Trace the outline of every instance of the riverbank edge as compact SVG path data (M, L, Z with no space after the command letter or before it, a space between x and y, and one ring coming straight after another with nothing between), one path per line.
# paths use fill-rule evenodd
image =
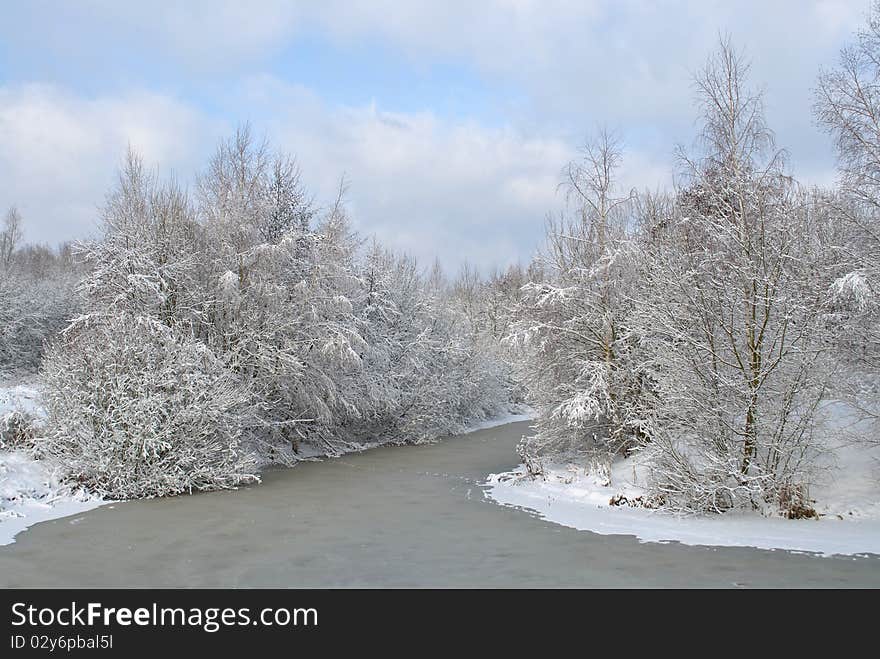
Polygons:
M598 534L632 536L645 543L677 543L694 546L721 547L744 547L769 550L781 550L827 557L835 556L870 557L880 559L880 519L871 511L867 514L826 514L819 519L790 520L779 517L766 517L758 513L736 512L713 516L679 516L661 511L610 503L612 499L621 495L636 499L641 489L628 483L612 484L599 480L576 465L558 465L546 466L544 476L531 477L523 464L508 472L491 474L483 485L486 498L493 503L519 510L558 525Z
M107 500L73 488L63 482L61 467L49 460L37 460L20 451L0 451L0 547L14 543L17 535L36 524L75 516L104 505L121 502ZM38 418L44 415L40 404L38 387L30 380L0 384L0 417L14 411L25 412ZM470 424L454 435L438 437L435 441L531 419L532 415L529 409L518 405L512 411ZM386 445L377 442L358 446L346 453L358 453ZM316 452L310 455L304 455L302 460L326 460L334 457Z

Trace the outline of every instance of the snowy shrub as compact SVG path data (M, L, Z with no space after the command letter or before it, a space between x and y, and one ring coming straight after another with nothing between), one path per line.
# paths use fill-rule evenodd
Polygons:
M31 450L34 446L34 440L37 435L37 431L34 417L27 413L18 411L12 411L0 417L0 450L15 450L20 449Z
M48 435L40 447L48 454L58 457L73 479L98 494L112 498L159 496L209 489L227 488L254 481L255 460L246 431L250 421L251 394L227 363L195 335L208 303L198 284L199 231L188 198L175 184L161 186L131 154L115 190L110 194L104 211L105 234L102 240L78 247L90 270L80 285L85 314L74 320L53 345L43 364Z
M254 456L245 441L245 416L249 397L223 363L201 343L179 334L152 319L123 314L104 318L83 317L68 328L49 353L43 367L49 433L42 447L47 454L58 457L74 481L107 498L138 498L233 487L256 481Z
M736 446L708 446L700 435L684 440L676 440L672 433L658 432L654 442L646 451L646 458L650 468L649 484L652 495L663 501L664 508L681 513L722 513L734 508L749 508L764 498L764 484L767 479L753 469L748 476L743 476L741 469L741 457Z
M878 303L878 296L873 290L865 271L854 271L845 274L834 281L830 286L829 295L831 301L834 306L863 313Z
M780 510L788 519L818 519L819 515L813 506L816 502L808 497L808 488L803 485L789 485L779 489L778 498L778 502Z

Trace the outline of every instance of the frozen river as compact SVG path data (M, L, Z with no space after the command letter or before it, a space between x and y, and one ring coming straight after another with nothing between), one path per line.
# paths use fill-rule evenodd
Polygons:
M322 587L492 586L729 587L880 587L880 558L828 558L744 548L711 548L641 543L629 536L603 536L551 524L524 512L495 505L484 498L480 484L489 473L509 470L517 461L514 447L529 425L523 421L427 445L381 448L332 460L267 472L262 485L235 491L113 504L76 516L38 524L18 536L15 543L0 548L0 586L177 586Z

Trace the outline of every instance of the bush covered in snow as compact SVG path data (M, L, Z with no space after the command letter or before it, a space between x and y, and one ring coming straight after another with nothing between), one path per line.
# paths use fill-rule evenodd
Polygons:
M68 328L47 356L43 369L48 435L41 448L64 464L72 480L107 498L136 498L231 487L255 481L255 457L245 440L249 397L238 381L202 343L180 335L153 319L122 314L105 318L81 318Z
M0 450L32 449L37 432L34 418L28 413L16 410L0 415Z

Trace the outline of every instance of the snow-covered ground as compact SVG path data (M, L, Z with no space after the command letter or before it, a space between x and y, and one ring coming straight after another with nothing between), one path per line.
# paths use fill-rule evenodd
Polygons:
M42 416L43 412L37 387L33 384L28 382L6 383L0 380L0 416L15 411L24 412L36 416Z
M74 490L60 482L60 470L51 460L35 460L23 452L0 450L0 546L12 543L17 534L36 523L77 514L101 505L104 501ZM41 416L38 389L29 383L18 383L13 385L0 385L0 418L14 411L25 412L35 416Z
M678 542L689 545L738 546L810 552L826 555L880 554L880 447L838 439L831 449L826 466L810 493L820 520L790 520L747 513L731 513L720 516L699 516L683 517L645 508L609 505L612 498L621 495L631 500L643 494L647 471L637 458L618 461L613 467L609 479L587 473L583 466L559 464L545 465L545 476L530 478L522 465L511 472L491 475L487 482L486 496L497 503L530 511L551 522L604 535L632 535L644 542ZM840 424L847 417L838 409L831 411Z
M102 505L104 501L72 490L59 482L57 469L45 460L37 461L20 452L0 452L0 546L12 543L16 535L30 526L40 522L74 515Z

